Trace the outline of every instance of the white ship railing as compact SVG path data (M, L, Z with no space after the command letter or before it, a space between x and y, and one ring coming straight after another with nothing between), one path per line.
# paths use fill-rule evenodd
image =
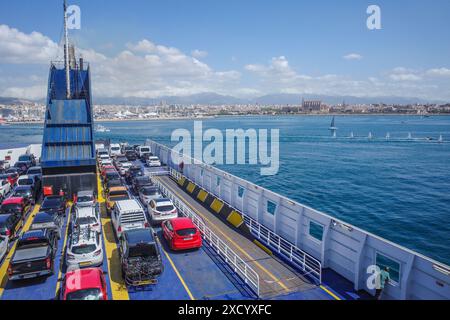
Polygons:
M241 258L205 224L201 218L196 214L180 200L157 179L154 179L155 184L159 187L163 195L171 199L182 215L190 218L200 231L203 237L220 256L224 257L225 262L231 266L238 276L240 276L253 292L259 297L260 293L259 284L259 275Z
M245 223L252 233L256 238L276 251L279 255L288 260L293 265L307 275L317 281L317 285L322 283L322 269L321 262L286 240L244 213L232 206L224 200L220 199L243 217ZM179 172L172 168L170 170L170 175L177 180L183 176Z

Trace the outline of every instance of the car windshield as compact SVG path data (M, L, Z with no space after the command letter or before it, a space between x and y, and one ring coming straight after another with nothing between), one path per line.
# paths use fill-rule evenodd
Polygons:
M191 236L195 235L197 230L194 228L188 228L186 229L182 229L177 231L176 233L180 236Z
M155 244L140 244L135 246L134 246L129 249L129 255L127 255L131 258L138 257L152 257L157 255L157 252Z
M67 300L101 300L102 298L102 294L100 289L96 288L92 288L90 289L86 289L80 290L73 292L71 292L67 294Z
M140 148L141 152L150 152L150 149L148 148L141 148L141 150Z
M14 195L17 197L27 197L31 195L31 190L27 189L19 189L14 192Z
M21 179L18 181L18 185L32 185L33 183L33 179L27 178L25 179Z
M39 169L30 169L32 170L28 170L27 174L41 174L41 170Z
M89 245L81 245L72 247L72 248L71 252L74 254L87 254L91 253L96 250L96 246L95 244L91 244Z
M20 156L18 160L21 161L29 161L31 160L30 157L31 156L25 155L21 156Z
M19 204L4 204L0 207L0 211L3 213L16 212L20 212L22 209L21 205Z
M76 220L76 224L78 225L82 225L93 224L97 222L96 218L92 216L88 216L90 217L80 217Z
M52 208L61 206L62 202L63 201L59 198L50 198L52 199L47 198L43 201L42 206L42 207L47 208Z
M159 161L159 158L157 157L150 157L149 159L152 161Z
M45 239L31 239L29 240L20 240L18 245L21 249L38 248L36 247L48 246L48 241Z
M150 189L144 188L143 190L142 188L142 193L147 196L151 195L155 195L158 194L158 190L156 189Z
M160 206L157 206L157 211L162 212L166 212L174 210L174 206L172 205L164 205Z
M77 198L77 202L89 202L93 201L93 197L91 196L80 196Z

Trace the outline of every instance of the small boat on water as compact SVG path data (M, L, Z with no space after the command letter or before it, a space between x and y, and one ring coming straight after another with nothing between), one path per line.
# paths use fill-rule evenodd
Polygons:
M95 132L102 133L106 132L110 132L110 129L107 128L102 125L100 125L100 124L96 126L95 131Z
M368 139L372 139L373 137L373 136L372 132L369 132Z
M412 134L410 133L408 133L408 139L412 139Z
M354 138L354 133L352 132L351 131L350 138Z
M443 143L443 138L442 133L439 137L438 141L439 143Z
M329 130L334 131L338 129L335 125L335 116L333 116L329 129Z
M386 135L386 140L389 140L390 139L390 135L389 131Z

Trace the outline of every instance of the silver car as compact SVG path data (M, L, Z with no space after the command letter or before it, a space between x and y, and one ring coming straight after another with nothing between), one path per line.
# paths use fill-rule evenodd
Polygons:
M100 234L92 229L88 226L81 227L75 228L72 231L67 248L67 252L66 259L68 270L72 270L85 267L95 267L103 264L103 253L102 238Z
M97 206L95 206L87 207L89 206L81 207L76 206L74 213L74 217L73 226L75 228L82 228L86 226L99 233L101 233L101 220L99 211Z
M149 203L150 203L151 200L163 198L157 186L144 186L146 187L142 187L139 192L139 197L143 204L145 205Z

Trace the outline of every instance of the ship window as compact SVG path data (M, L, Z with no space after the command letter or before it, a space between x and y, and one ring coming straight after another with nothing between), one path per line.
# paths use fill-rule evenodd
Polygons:
M267 212L272 215L275 215L276 209L277 208L277 204L276 203L269 200L268 202L267 200Z
M221 179L218 175L216 178L216 185L219 186L220 186Z
M243 198L243 197L245 190L242 186L238 186L238 196L239 198Z
M379 253L376 253L376 265L381 269L383 269L387 267L389 268L389 273L391 281L396 282L394 283L399 283L400 279L400 263L390 258Z
M323 225L322 225L311 220L309 224L309 235L315 239L322 241L323 237L323 233L324 229Z

